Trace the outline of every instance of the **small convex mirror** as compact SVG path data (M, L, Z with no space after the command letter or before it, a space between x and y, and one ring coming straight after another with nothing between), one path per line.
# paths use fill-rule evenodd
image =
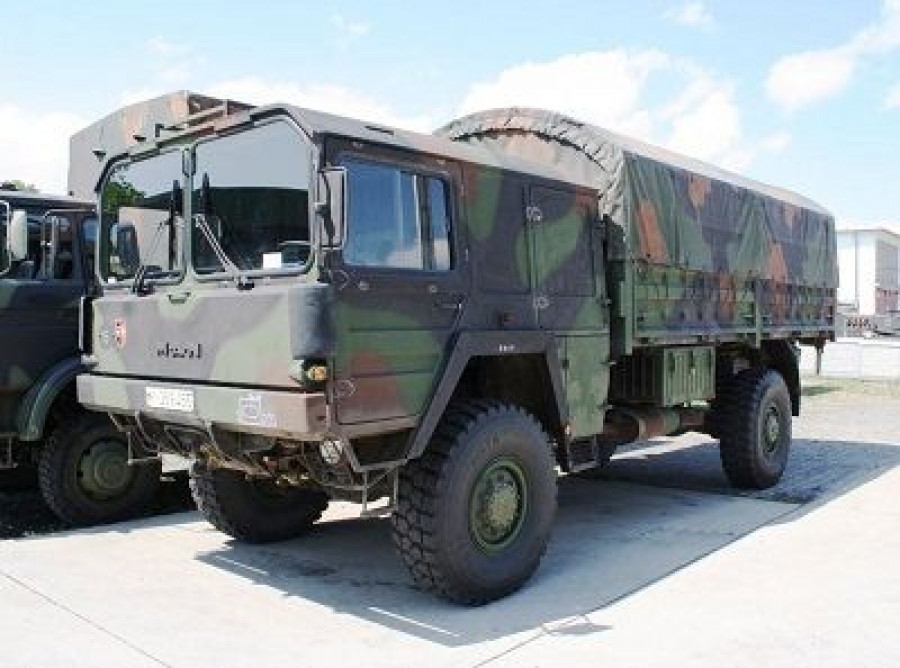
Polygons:
M137 234L133 224L127 222L123 222L116 225L115 234L116 252L121 269L124 274L131 276L136 272L141 262L139 244Z
M21 210L15 210L12 214L8 232L7 243L7 250L10 262L17 262L26 260L28 257L28 222L26 212Z

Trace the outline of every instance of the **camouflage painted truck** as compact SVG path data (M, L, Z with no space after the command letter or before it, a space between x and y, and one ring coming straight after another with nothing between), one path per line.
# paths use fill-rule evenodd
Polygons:
M785 466L801 394L795 345L821 345L832 337L836 279L834 221L825 210L807 200L546 112L508 109L458 120L433 137L277 104L231 115L109 159L99 184L102 206L98 266L103 295L92 303L89 373L78 377L79 401L113 415L130 439L193 457L192 491L209 522L240 540L256 542L286 539L308 531L332 499L355 500L365 513L390 511L395 545L417 584L453 601L474 605L501 597L521 586L534 572L547 546L556 506L556 472L598 468L621 443L694 429L718 436L725 473L740 488L775 485Z

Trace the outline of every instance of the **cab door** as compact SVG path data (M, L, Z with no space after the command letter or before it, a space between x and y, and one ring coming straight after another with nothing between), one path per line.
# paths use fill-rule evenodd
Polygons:
M338 422L347 425L387 420L405 420L422 413L436 383L447 348L463 307L463 275L456 236L454 193L458 175L454 166L395 151L358 145L343 145L333 160L347 170L347 230L345 246L332 268L336 290L335 321L338 339L334 361L334 397Z
M539 327L554 332L563 371L572 437L577 438L601 433L607 398L609 374L609 321L605 285L605 270L601 230L598 219L596 194L570 189L531 185L528 194L527 223L529 227L532 291Z
M68 217L59 216L55 226L37 216L29 216L29 258L11 267L0 279L0 431L12 430L19 401L35 381L55 363L77 354L79 305L84 283L77 271L80 267L73 255L74 226ZM51 254L47 244L56 242L55 252Z

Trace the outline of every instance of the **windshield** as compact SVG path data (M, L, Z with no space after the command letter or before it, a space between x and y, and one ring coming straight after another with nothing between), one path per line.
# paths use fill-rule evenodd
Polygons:
M311 157L309 147L300 134L287 123L278 121L239 133L200 143L196 148L196 172L193 183L193 211L196 215L192 227L192 263L197 274L220 273L229 269L228 262L241 271L297 271L305 266L310 256L309 189L311 178Z
M28 202L0 200L0 275L25 280L38 278L47 279L62 279L66 280L74 278L75 260L73 253L73 221L77 212L85 210L55 208L51 202ZM28 253L26 258L14 263L10 261L7 245L7 228L10 217L15 210L25 210L28 230Z
M150 279L177 276L181 271L180 232L182 219L177 215L170 219L170 210L173 194L180 201L179 181L182 173L181 151L172 151L143 160L118 166L112 170L102 189L101 200L101 235L100 276L106 283L114 283L134 278L140 268L144 266L145 278Z

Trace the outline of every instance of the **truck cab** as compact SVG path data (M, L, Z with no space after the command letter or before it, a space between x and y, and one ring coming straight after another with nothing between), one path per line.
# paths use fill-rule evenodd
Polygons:
M106 417L83 410L75 399L75 377L81 369L79 315L91 296L98 222L94 205L91 201L0 189L0 397L0 479L37 479L46 502L63 519L77 525L123 518L141 509L154 492L159 473L153 466L139 470L128 467L128 445Z

